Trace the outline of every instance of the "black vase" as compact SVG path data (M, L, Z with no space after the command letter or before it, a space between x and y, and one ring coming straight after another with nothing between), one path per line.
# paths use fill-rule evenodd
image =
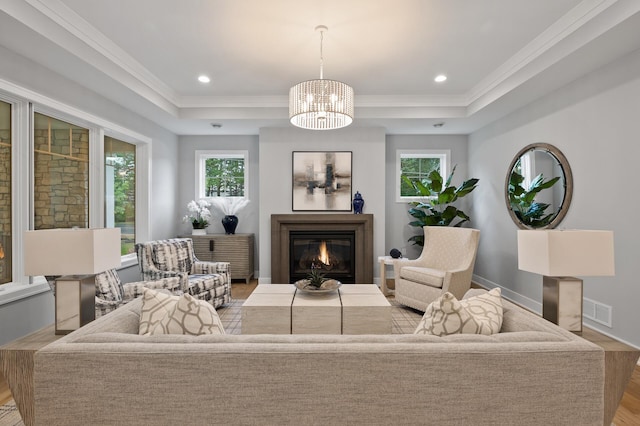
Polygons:
M226 234L235 234L235 231L239 221L237 216L233 215L227 215L222 219L222 223Z

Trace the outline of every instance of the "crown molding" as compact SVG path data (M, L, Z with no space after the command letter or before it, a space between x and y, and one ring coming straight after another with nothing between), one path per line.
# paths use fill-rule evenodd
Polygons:
M584 0L487 76L467 93L450 96L438 95L429 96L393 95L356 95L356 106L362 110L358 115L376 117L387 112L390 116L423 117L438 114L444 117L467 117L476 113L527 82L626 19L640 11L640 0ZM193 117L204 117L207 112L216 111L233 118L282 116L288 105L287 95L269 96L181 96L159 79L141 64L59 0L24 0L3 2L3 11L116 81L138 96L176 118Z

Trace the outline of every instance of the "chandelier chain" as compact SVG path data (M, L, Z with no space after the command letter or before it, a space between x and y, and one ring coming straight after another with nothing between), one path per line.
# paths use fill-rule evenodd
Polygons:
M323 77L323 37L324 31L320 31L320 78L322 81Z

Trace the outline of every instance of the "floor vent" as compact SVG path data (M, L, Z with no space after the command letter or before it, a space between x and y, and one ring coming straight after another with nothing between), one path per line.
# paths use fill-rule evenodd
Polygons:
M583 306L583 311L584 317L604 325L610 328L612 327L612 307L592 300L584 297Z

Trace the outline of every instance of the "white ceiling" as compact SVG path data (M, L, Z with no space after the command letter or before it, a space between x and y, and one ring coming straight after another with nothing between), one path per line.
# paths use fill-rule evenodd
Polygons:
M179 134L256 134L261 126L288 126L288 91L293 84L319 76L320 35L313 29L320 24L329 28L324 37L324 77L352 84L356 94L355 126L384 126L390 134L469 133L594 69L640 47L640 0L263 0L0 0L0 43ZM209 74L213 82L204 85L196 81L199 74ZM433 78L442 72L448 76L446 83L434 83ZM215 130L210 123L223 124Z

